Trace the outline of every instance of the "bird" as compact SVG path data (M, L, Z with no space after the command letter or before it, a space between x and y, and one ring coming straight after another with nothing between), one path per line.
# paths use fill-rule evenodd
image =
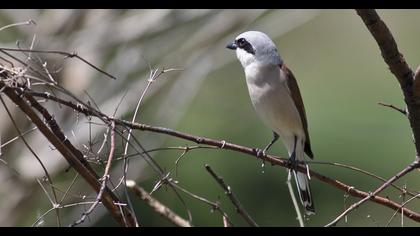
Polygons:
M307 215L315 214L315 210L314 203L310 187L308 175L295 170L297 166L298 162L304 162L305 154L313 160L314 156L311 148L310 139L308 132L308 123L302 97L296 80L291 70L287 67L279 53L275 44L266 33L258 31L247 31L238 35L235 40L229 43L226 48L236 51L236 55L244 70L247 86L252 104L258 116L266 126L272 130L273 138L262 151L263 156L267 151L280 137L288 152L290 165L292 168L300 199Z

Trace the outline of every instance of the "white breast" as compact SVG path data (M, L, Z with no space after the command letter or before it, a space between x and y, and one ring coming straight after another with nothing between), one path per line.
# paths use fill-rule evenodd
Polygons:
M280 135L284 137L290 137L295 135L300 137L304 137L304 132L300 116L291 96L285 79L285 75L278 66L268 66L262 67L255 63L247 66L245 70L247 84L252 103L259 117L265 124L267 126Z

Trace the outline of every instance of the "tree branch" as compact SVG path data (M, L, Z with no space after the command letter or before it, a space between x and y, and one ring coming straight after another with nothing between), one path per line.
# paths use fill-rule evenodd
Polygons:
M173 130L166 128L147 125L109 117L107 115L93 109L94 108L89 108L78 105L70 101L66 101L62 99L52 96L46 93L27 92L33 95L43 97L58 102L86 115L94 116L108 120L114 120L115 124L134 129L169 135L175 137L194 142L198 144L205 144L211 146L225 149L239 152L250 155L263 160L268 163L284 167L289 168L287 159L272 155L258 156L258 150L256 149L243 146L227 142L223 140L216 140L192 135ZM355 197L364 198L370 195L368 193L357 189L352 186L346 184L339 181L320 174L310 169L310 175L316 178L322 182L326 183ZM378 196L372 196L369 200L392 209L397 210L402 208L401 204L394 202L389 199ZM405 216L415 221L420 222L420 214L404 207L403 212ZM302 165L298 165L297 171L307 174L306 167Z
M16 93L16 90L6 86L3 81L0 80L0 88L31 120L38 128L43 135L48 139L50 143L56 147L57 149L69 163L88 183L97 193L99 193L101 185L98 181L98 176L83 157L82 153L72 145L68 139L64 135L57 124L54 118L49 114L47 110L40 105L32 96L27 94L24 96L27 100L26 101ZM107 188L106 188L101 200L110 213L114 218L118 222L122 225L125 226L127 221L127 226L135 226L131 213L125 208L123 208L123 215L116 203L121 201ZM42 115L46 122L46 124L42 121L31 107L32 106L38 110ZM127 217L128 221L123 218Z
M418 100L413 94L413 88L414 74L413 72L406 62L403 56L399 51L396 43L389 29L381 19L374 9L356 9L357 13L361 18L377 42L381 51L382 56L392 72L395 76L400 84L407 106L408 117L413 134L417 154L415 160L401 171L392 177L373 192L358 202L354 204L346 210L326 226L331 226L336 224L336 223L350 212L385 189L398 179L415 169L419 167L420 161L419 157L420 145L420 119L420 108Z
M103 177L102 175L101 181L102 181L100 189L98 193L95 201L87 211L83 213L80 219L76 221L72 224L69 226L73 227L84 222L86 218L96 207L99 203L101 199L103 194L109 178L110 178L109 173L113 157L114 157L115 145L115 123L113 122L112 121L110 126L111 132L111 144L107 162L104 172Z
M400 84L404 97L405 102L407 106L408 117L413 134L416 151L416 158L418 158L420 151L420 83L418 79L414 80L414 74L412 70L408 65L403 56L399 51L394 38L387 26L381 19L374 9L356 9L357 13L361 18L376 41L381 51L381 55Z
M186 220L181 217L175 213L169 208L164 205L154 198L132 180L127 180L126 183L127 187L131 189L138 197L144 201L158 213L170 221L177 226L182 227L191 227L192 225Z
M379 105L383 105L382 106L391 108L403 114L403 115L407 115L407 113L405 109L399 108L391 104L387 104L382 102L378 102Z
M340 220L350 212L355 209L359 207L359 206L373 197L385 189L389 186L394 182L405 175L418 167L419 163L416 159L414 162L406 167L401 171L397 174L395 175L386 182L383 184L372 193L356 203L352 205L341 214L337 217L331 222L326 225L326 227L333 226Z
M258 225L247 212L243 207L239 201L236 196L232 191L230 187L224 182L223 178L219 176L212 170L210 166L206 164L205 167L206 169L210 174L219 184L225 191L226 194L236 208L237 211L244 219L249 225L254 227L258 227Z
M76 52L70 53L62 51L54 50L36 50L30 49L14 48L10 48L0 47L0 51L5 52L3 51L20 52L30 52L35 53L54 54L63 55L70 58L76 58L96 70L110 78L115 79L113 80L117 79L116 77L94 65L82 57L78 55L77 54Z

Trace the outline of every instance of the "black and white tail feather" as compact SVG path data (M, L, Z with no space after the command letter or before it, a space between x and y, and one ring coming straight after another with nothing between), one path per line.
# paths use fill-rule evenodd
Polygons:
M299 172L294 169L292 169L301 202L305 209L305 215L315 215L315 209L311 190L309 181L310 181L308 174L306 173ZM302 163L304 163L305 154L313 160L314 156L311 149L310 144L307 140L295 136L294 139L293 147L289 147L288 151L292 162L296 161Z
M299 195L302 204L305 208L305 213L308 215L314 215L315 213L314 203L312 197L311 189L310 188L309 179L307 175L303 173L293 170L293 172Z

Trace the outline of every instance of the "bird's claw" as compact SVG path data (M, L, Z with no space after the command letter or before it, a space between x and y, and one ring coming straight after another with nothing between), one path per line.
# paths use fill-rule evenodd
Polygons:
M265 151L267 150L263 149L265 150L258 149L260 148L255 148L256 156L259 158L266 156L266 152Z
M297 169L298 165L298 161L297 160L293 158L289 158L287 161L287 165L289 168L294 170Z

